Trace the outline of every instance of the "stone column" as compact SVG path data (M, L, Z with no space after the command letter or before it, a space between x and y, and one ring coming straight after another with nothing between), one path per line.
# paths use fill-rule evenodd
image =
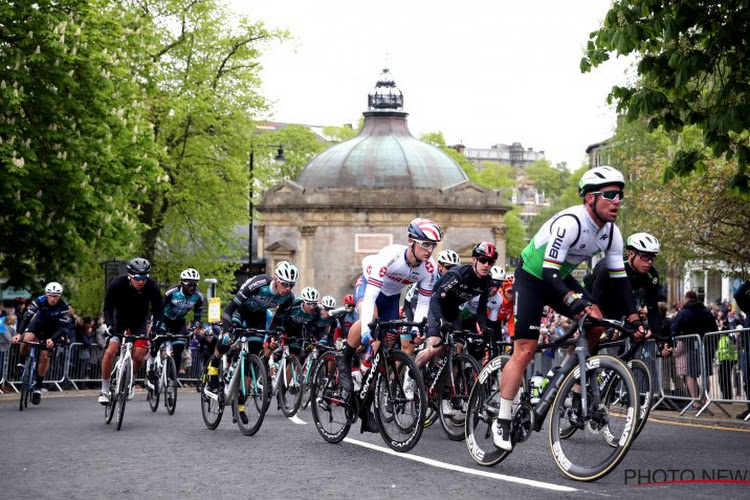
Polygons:
M507 226L503 226L501 227L493 227L494 242L498 252L498 256L497 265L505 269L507 265L506 260L506 240L505 238Z
M265 258L264 254L265 240L265 233L266 225L258 225L257 232L257 246L256 255L259 260L263 260Z
M301 226L300 231L301 237L299 266L301 275L300 280L302 286L315 286L315 272L314 274L315 251L314 238L317 226Z

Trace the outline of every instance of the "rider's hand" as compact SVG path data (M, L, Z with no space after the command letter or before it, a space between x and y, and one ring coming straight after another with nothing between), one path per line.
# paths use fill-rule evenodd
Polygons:
M576 319L581 318L584 314L591 313L591 309L592 304L589 300L585 299L582 295L571 291L567 293L563 300L565 303L571 310Z
M671 355L673 350L672 347L667 344L665 344L661 350L661 353L662 357L667 357Z
M628 323L633 332L632 337L634 341L639 342L645 340L646 336L645 328L643 322L638 318L632 316L628 318Z
M53 340L51 339L47 339L46 342L46 347L50 349L52 349L53 348L55 344Z
M21 339L21 334L17 334L12 337L12 341L14 344L19 342Z

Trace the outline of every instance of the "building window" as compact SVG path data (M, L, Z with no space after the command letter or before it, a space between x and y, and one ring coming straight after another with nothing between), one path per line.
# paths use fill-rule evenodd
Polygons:
M393 244L393 234L355 234L355 253L377 253L385 246Z

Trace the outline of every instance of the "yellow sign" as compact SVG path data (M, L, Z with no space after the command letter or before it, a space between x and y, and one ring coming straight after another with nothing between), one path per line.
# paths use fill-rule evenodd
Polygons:
M214 297L209 299L208 313L208 322L213 323L220 322L221 318L221 299L218 297Z

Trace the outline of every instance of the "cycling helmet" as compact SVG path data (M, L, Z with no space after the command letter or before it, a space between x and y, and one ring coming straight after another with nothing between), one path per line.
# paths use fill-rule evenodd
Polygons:
M599 166L591 169L585 172L581 178L579 184L579 196L584 197L586 193L599 190L599 188L610 185L617 185L620 189L624 189L625 183L623 176L618 170L608 166Z
M660 252L660 244L657 238L648 233L642 232L628 236L626 244L626 248L635 250L646 253L657 254Z
M274 276L281 281L291 284L295 284L298 280L299 276L299 272L296 266L287 261L281 261L275 266Z
M514 283L514 276L512 275L507 275L505 279L502 284L502 289L505 290L513 287Z
M498 255L495 245L491 243L487 242L480 242L473 247L472 253L472 257L478 258L480 257L484 257L488 259L497 259Z
M136 275L144 275L149 273L151 269L151 265L149 261L143 258L136 257L130 260L127 264L127 270L129 274Z
M455 266L460 264L460 259L458 254L454 251L446 249L444 250L438 255L437 262L444 265Z
M322 306L327 309L332 309L336 307L336 299L329 295L325 295L327 296L322 297L321 302Z
M316 304L320 299L320 295L318 291L313 287L305 287L301 293L301 297L303 301L310 303Z
M45 294L56 295L61 295L63 291L63 289L62 285L57 282L51 282L46 285L45 290Z
M506 276L506 271L502 268L497 266L493 266L490 270L490 274L492 282L498 282L498 284L504 280Z
M411 238L424 241L430 241L436 243L441 241L441 231L438 225L434 222L430 220L422 218L416 218L409 223L408 232L408 237Z
M345 305L355 305L354 295L352 294L347 294L344 298L343 300Z
M197 270L191 268L187 268L181 272L180 277L182 282L197 283L200 279L200 275Z

